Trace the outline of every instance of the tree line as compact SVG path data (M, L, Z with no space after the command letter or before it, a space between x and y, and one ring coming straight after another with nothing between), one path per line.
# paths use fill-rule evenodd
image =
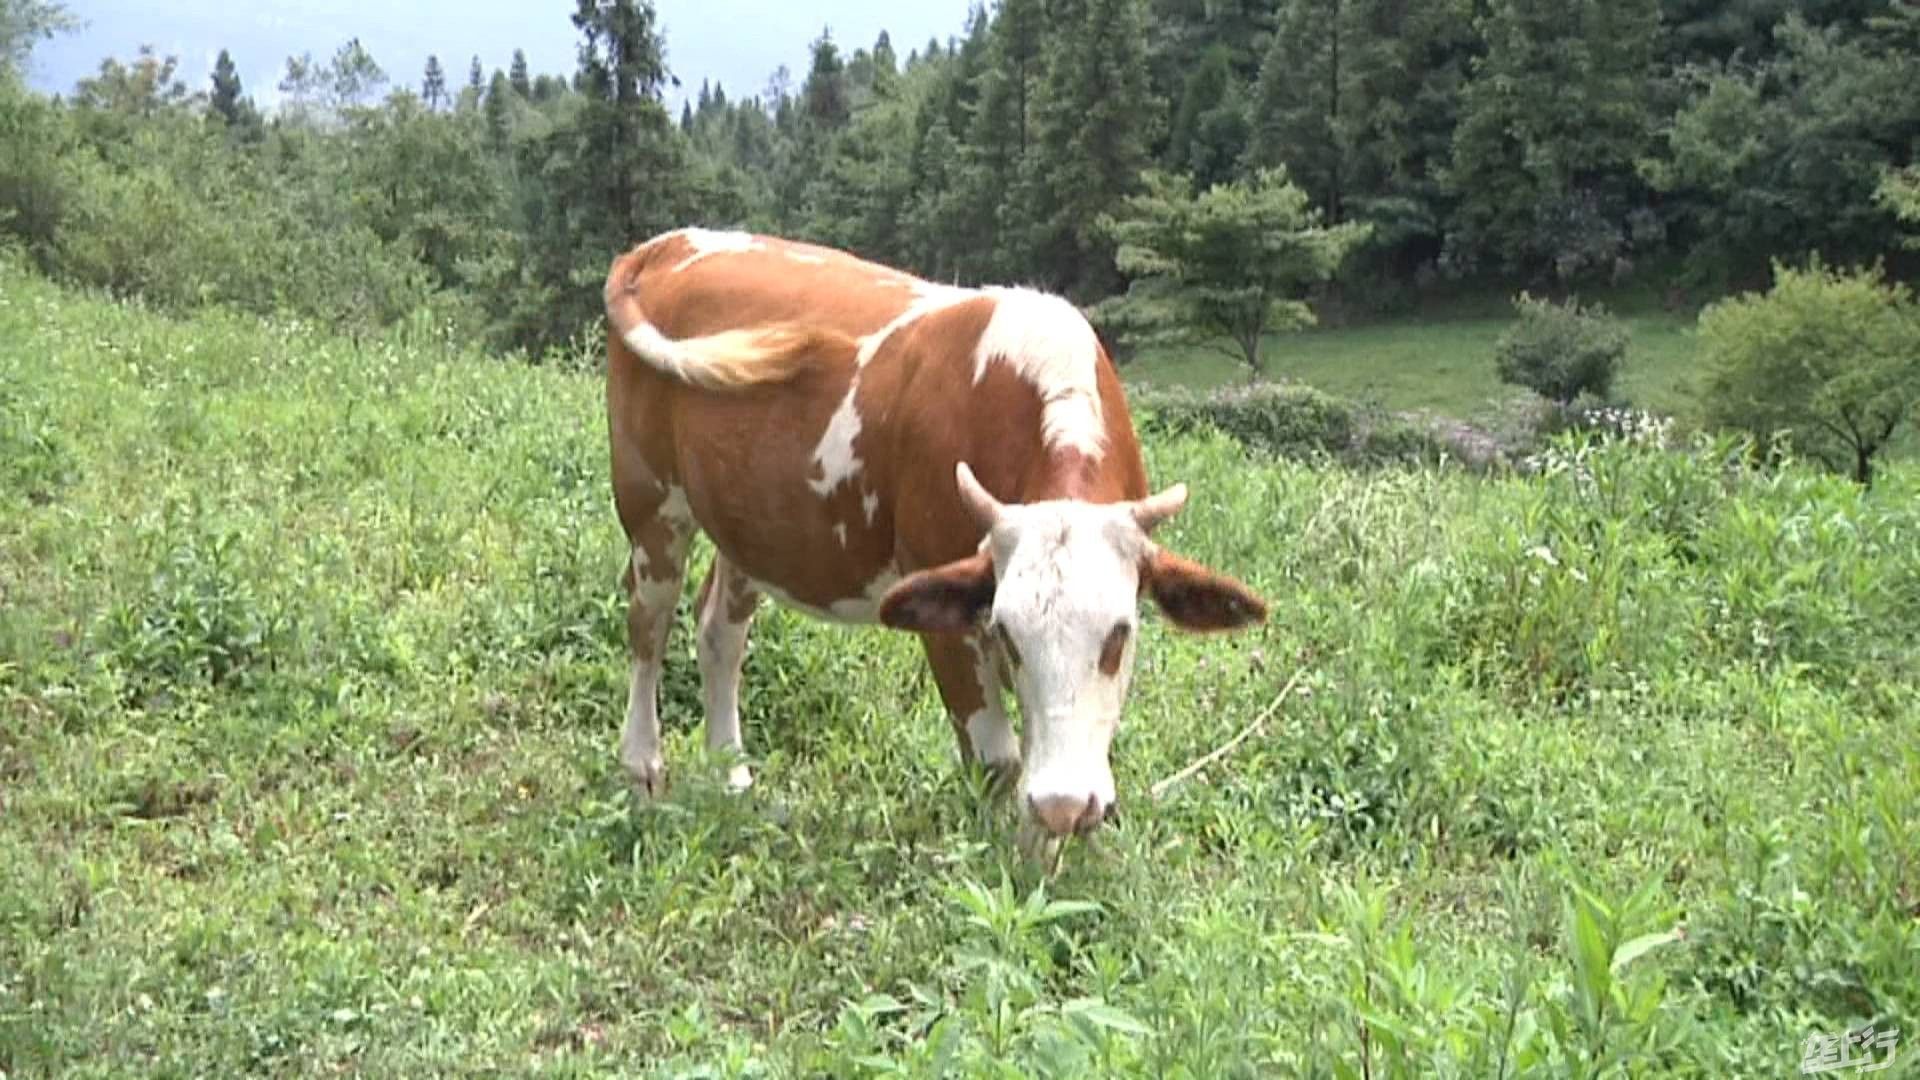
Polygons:
M1054 289L1090 306L1129 291L1144 263L1121 252L1128 210L1181 190L1264 190L1351 247L1325 284L1359 305L1387 305L1447 279L1550 291L1655 272L1703 292L1767 280L1771 259L1816 253L1835 264L1870 260L1896 249L1897 209L1914 199L1914 152L1920 140L1920 7L1892 0L1003 0L971 7L955 34L904 48L887 36L850 46L823 29L798 80L784 68L751 90L703 83L676 117L668 107L665 43L649 0L578 0L575 70L533 74L519 52L505 71L429 59L417 77L388 72L356 41L286 60L277 109L260 110L224 51L206 86L186 86L170 56L111 57L63 96L29 93L17 72L32 42L62 29L66 13L46 0L0 0L0 235L53 274L172 304L222 303L371 327L410 322L537 355L579 337L598 313L598 283L613 253L657 231L690 223L758 229L832 244L948 282L1018 282Z

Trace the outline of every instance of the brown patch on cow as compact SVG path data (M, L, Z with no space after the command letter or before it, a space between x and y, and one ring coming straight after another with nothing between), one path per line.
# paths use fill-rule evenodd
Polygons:
M1108 677L1117 675L1130 633L1130 627L1124 622L1115 625L1103 643L1098 665L1102 674Z
M743 623L753 615L758 605L760 597L743 576L737 572L728 574L726 595L727 605L726 614L730 623Z

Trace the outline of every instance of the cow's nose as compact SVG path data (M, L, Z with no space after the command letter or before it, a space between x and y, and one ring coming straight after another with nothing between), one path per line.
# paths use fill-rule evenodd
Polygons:
M1039 797L1028 797L1031 812L1052 835L1062 837L1087 831L1099 824L1103 817L1103 810L1096 795L1090 794L1083 800L1073 795L1056 794Z

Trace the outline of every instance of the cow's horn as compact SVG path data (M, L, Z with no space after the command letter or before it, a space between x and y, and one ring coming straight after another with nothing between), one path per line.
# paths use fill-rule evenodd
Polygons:
M992 529L1002 516L1003 506L979 483L967 463L960 462L956 464L956 479L962 500L977 523L985 529Z

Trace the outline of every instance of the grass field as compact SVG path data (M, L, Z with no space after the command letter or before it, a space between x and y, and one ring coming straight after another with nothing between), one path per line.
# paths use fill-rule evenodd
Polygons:
M1267 377L1299 380L1327 392L1397 410L1425 410L1460 419L1471 419L1518 391L1494 377L1494 343L1512 322L1511 314L1465 311L1417 321L1403 319L1269 336L1262 347ZM1631 335L1629 352L1615 391L1636 406L1668 414L1688 412L1693 356L1692 319L1655 311L1622 315ZM1184 347L1147 350L1124 368L1128 381L1148 385L1186 385L1203 389L1247 379L1245 362L1210 348Z
M1920 704L1919 469L1895 465L1871 494L1808 471L1750 474L1709 453L1570 448L1546 476L1483 478L1452 471L1345 472L1249 462L1223 438L1151 444L1154 479L1188 481L1195 497L1161 539L1246 580L1273 602L1271 623L1244 637L1194 640L1145 618L1134 698L1115 750L1122 816L1043 885L1011 856L1008 816L977 805L913 643L883 631L846 632L769 608L755 625L743 705L757 786L733 798L698 752L697 687L684 612L663 699L676 787L663 805L634 806L613 757L625 695L620 538L606 490L603 410L593 377L503 364L429 343L348 344L312 327L203 316L173 323L0 270L0 1074L24 1076L307 1076L1783 1076L1797 1073L1805 1038L1872 1024L1909 1040L1920 1013ZM1272 709L1271 719L1228 760L1153 802L1146 790Z

